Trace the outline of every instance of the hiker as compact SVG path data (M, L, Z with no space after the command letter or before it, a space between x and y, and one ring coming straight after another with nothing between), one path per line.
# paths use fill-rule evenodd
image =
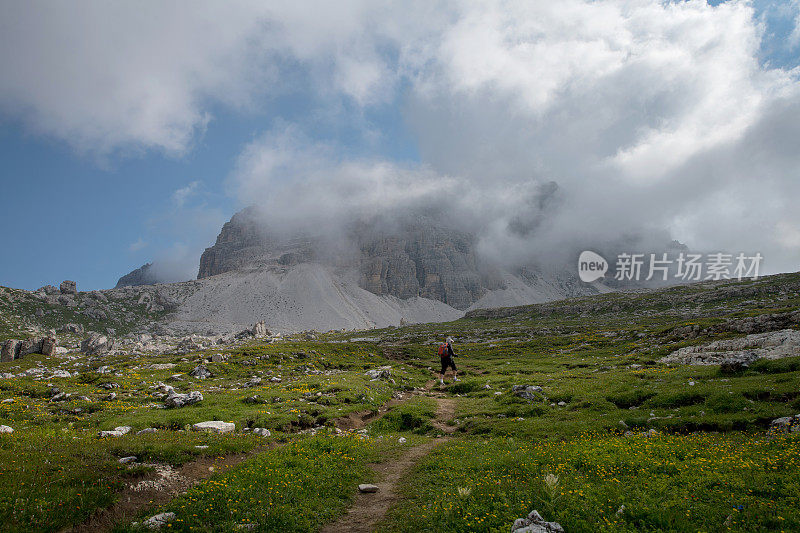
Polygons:
M444 376L449 366L453 371L453 381L460 381L457 377L457 369L454 360L455 354L452 348L453 339L448 336L444 343L439 346L438 354L439 354L441 361L441 368L439 381L440 385L444 385Z

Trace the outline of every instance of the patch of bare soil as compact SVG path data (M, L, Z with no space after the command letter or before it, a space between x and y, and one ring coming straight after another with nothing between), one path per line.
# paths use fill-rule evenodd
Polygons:
M215 473L223 471L238 464L246 458L258 452L254 451L246 454L238 454L219 457L203 457L176 468L166 464L144 463L153 467L153 472L143 477L129 482L121 492L115 504L106 509L99 510L82 524L65 529L60 533L98 533L111 531L115 525L131 519L147 509L154 508L165 504L175 497L186 492L192 487Z

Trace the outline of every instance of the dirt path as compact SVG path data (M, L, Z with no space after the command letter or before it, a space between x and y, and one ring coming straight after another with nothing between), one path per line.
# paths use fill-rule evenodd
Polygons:
M323 528L320 533L346 533L351 532L358 533L374 531L376 526L385 515L389 508L401 498L397 491L400 480L409 472L418 461L427 455L437 446L448 440L446 436L410 448L402 455L396 459L381 463L370 465L377 475L379 491L375 493L359 493L356 497L354 503L345 515L337 521ZM455 400L434 396L437 402L436 418L431 422L435 427L447 435L453 432L455 428L445 423L453 417L455 410Z

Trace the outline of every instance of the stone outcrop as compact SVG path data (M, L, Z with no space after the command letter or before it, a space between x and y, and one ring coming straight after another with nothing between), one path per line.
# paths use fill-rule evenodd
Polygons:
M57 342L55 337L49 336L32 338L22 340L10 339L3 342L0 357L0 362L6 362L21 358L27 355L35 353L40 353L44 355L52 355L56 352Z
M77 286L75 281L66 280L61 283L60 288L60 293L64 295L77 295Z
M113 341L110 340L105 336L99 333L93 332L81 342L81 351L86 354L92 355L106 352L112 349L113 345Z
M146 263L146 264L119 278L115 288L118 288L130 286L152 285L160 282L155 273L152 267L152 263Z
M198 279L233 271L268 268L282 268L309 261L331 262L339 266L349 266L358 272L360 287L378 295L391 295L403 299L421 297L438 300L458 309L465 309L480 298L488 289L503 288L502 282L487 269L482 267L476 256L474 235L448 228L423 217L410 217L396 223L353 223L347 230L347 243L335 251L324 251L330 246L324 239L305 236L282 238L269 233L259 221L255 209L249 208L236 214L223 227L214 246L206 249L201 258Z
M539 511L534 510L525 518L517 519L511 527L511 533L564 533L564 530L560 524L556 522L548 522L544 520L538 512Z
M701 365L724 365L734 367L744 367L761 358L770 359L776 359L800 355L800 331L789 329L784 330L753 334L740 338L715 341L701 345L682 348L660 359L662 363Z

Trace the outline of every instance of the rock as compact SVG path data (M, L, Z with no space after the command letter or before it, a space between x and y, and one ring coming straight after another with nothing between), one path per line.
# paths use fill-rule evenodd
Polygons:
M520 518L515 521L511 528L511 533L564 533L564 530L561 525L555 522L546 522L536 510L534 510L529 514L527 518Z
M367 370L364 375L370 378L370 380L387 379L391 377L391 366L383 366L376 369Z
M146 263L146 264L119 278L115 288L120 288L130 286L153 285L160 282L160 278L156 275L151 263Z
M205 431L215 433L229 433L235 431L235 424L221 421L207 421L205 422L197 423L192 426L193 431Z
M145 434L154 433L158 431L156 428L146 428L141 430L136 433L137 435L141 435Z
M242 401L247 404L260 404L267 403L258 395L253 395L255 396L245 397Z
M114 372L112 368L106 365L101 365L103 366L98 367L96 371L100 374L106 374Z
M259 435L263 437L267 437L271 436L271 432L268 429L264 428L255 428L252 430L253 434Z
M533 385L513 385L512 388L512 394L521 398L525 399L529 401L533 401L542 399L542 394L543 390L542 387Z
M204 379L212 377L213 375L208 369L208 368L203 365L199 365L193 369L189 374L194 377L200 379Z
M13 360L19 358L19 356L21 341L14 339L10 339L5 341L2 345L2 350L0 353L0 362L8 362Z
M800 432L800 414L793 417L790 416L773 419L768 429L768 435L784 434Z
M59 332L70 333L80 335L84 334L84 327L80 324L71 323L61 326L58 330Z
M99 333L91 332L88 337L83 340L81 344L81 352L90 355L100 354L109 351L113 346L113 341L111 341L105 336Z
M77 295L77 289L76 282L69 280L64 280L60 285L59 289L61 294L67 295L69 294L73 295Z
M41 342L40 353L50 356L54 354L57 346L57 342L55 337L44 337Z
M0 425L0 434L10 434L14 432L13 428L9 426L5 425Z
M35 353L41 353L42 343L42 339L29 338L22 341L19 346L18 358L21 358L27 355Z
M263 380L259 377L254 377L250 379L250 380L243 384L243 387L248 388L253 387L259 385L262 381Z
M113 392L111 392L105 397L106 401L112 401L116 399L117 398L117 394Z
M143 525L151 530L160 529L176 518L175 513L171 512L167 512L165 513L161 513L153 516L144 521Z
M179 355L183 355L203 349L203 346L192 337L188 337L181 340L178 344L176 348L175 353Z
M449 228L418 214L412 214L388 224L379 220L368 223L353 223L346 229L352 243L352 253L345 259L358 269L358 284L366 290L380 296L389 295L402 299L421 297L438 300L458 309L465 309L482 297L487 290L505 288L501 278L487 269L480 268L475 249L477 238L472 234ZM265 267L285 268L320 260L319 250L324 249L321 237L296 235L280 236L269 232L260 217L257 208L249 208L235 214L223 227L214 245L204 251L201 257L198 279L233 271Z
M193 391L186 394L175 393L173 389L168 395L164 403L167 408L178 408L197 403L203 400L203 395L198 391Z
M800 331L789 329L747 335L743 338L719 340L696 346L684 347L660 359L661 363L674 364L705 365L733 365L733 369L741 365L749 365L759 359L776 359L800 355Z
M135 456L128 456L126 457L121 458L117 461L121 464L127 464L132 463L137 461L137 457Z
M223 362L227 361L228 357L224 355L219 353L216 353L211 356L211 361L216 363Z
M115 430L105 431L99 431L98 436L102 438L105 437L120 437L128 433L132 428L128 426L121 426L114 429Z
M375 485L371 484L360 484L358 487L359 491L363 493L373 493L378 492L379 488Z
M271 335L270 331L266 327L265 323L263 320L254 324L251 330L252 336L256 338L262 338Z
M59 293L59 289L56 287L52 285L47 285L42 287L36 292L43 292L47 295L54 295Z
M88 308L79 312L83 315L96 321L103 321L108 319L108 315L104 310L96 308Z
M404 437L400 437L398 440L398 443L401 444L405 444L407 441L408 440Z
M567 403L563 401L559 401L557 404L557 405L562 407L567 405Z

